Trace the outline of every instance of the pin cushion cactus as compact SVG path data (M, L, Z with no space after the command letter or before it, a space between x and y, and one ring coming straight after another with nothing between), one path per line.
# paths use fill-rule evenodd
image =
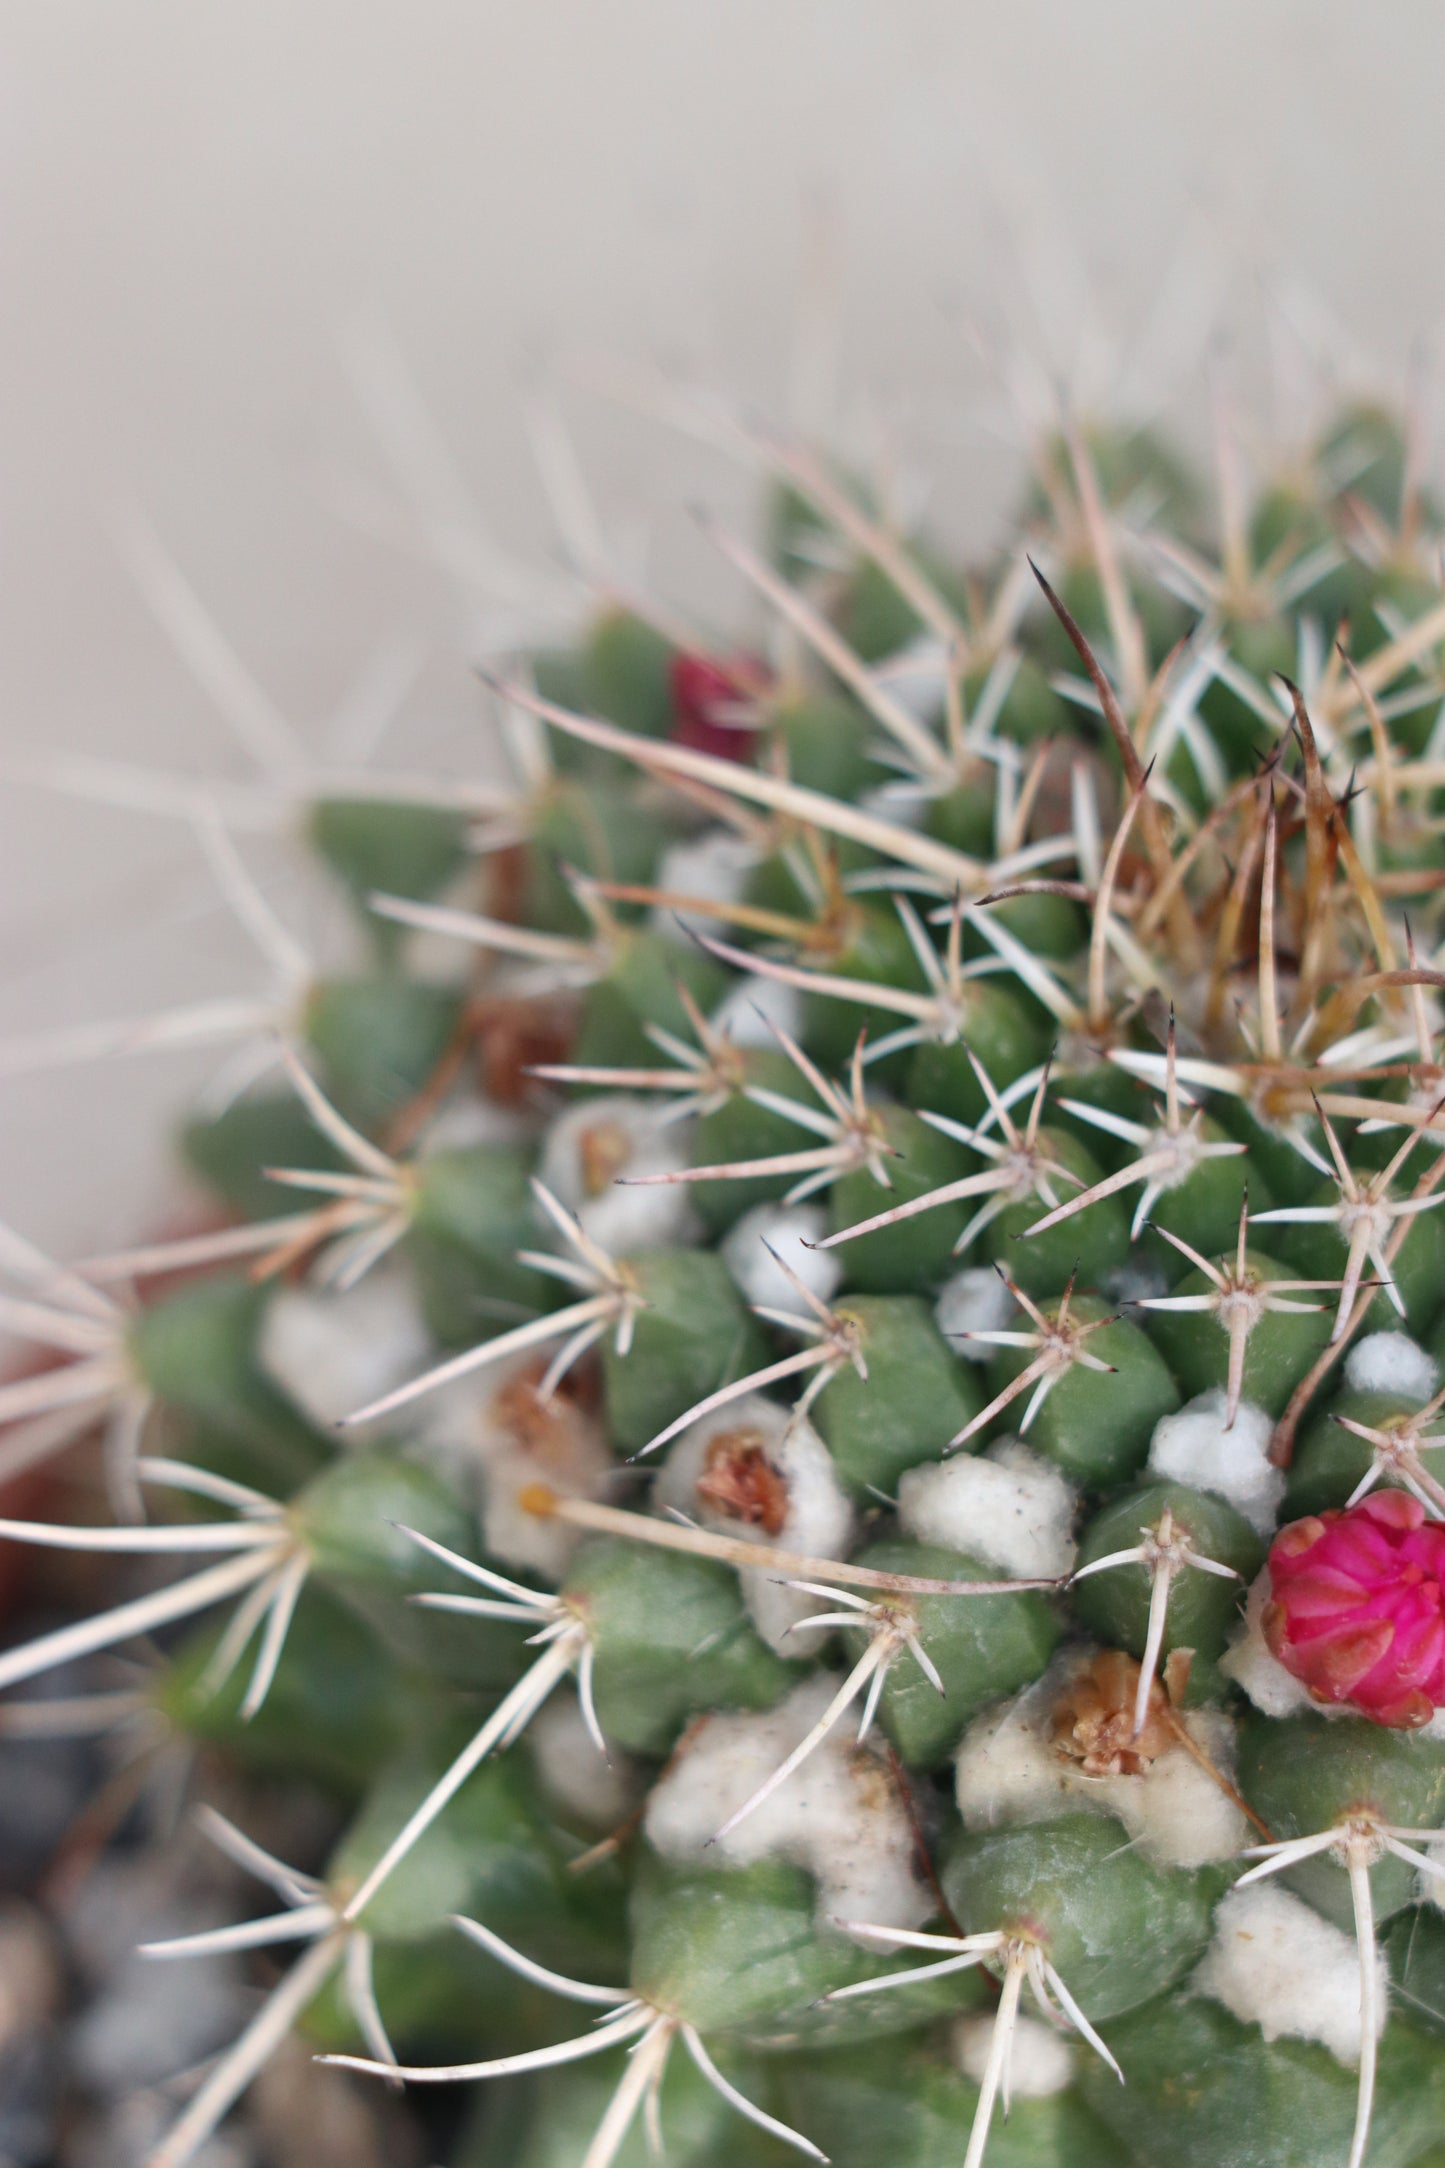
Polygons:
M749 599L720 644L630 602L581 610L566 641L508 658L479 692L517 764L513 785L296 768L284 796L352 919L355 944L334 971L312 966L214 808L203 833L221 887L267 953L270 993L7 1050L11 1066L238 1034L244 1057L181 1140L211 1207L192 1233L62 1267L7 1233L3 1323L33 1350L0 1388L0 1468L28 1482L5 1539L94 1554L97 1608L0 1654L5 1689L64 1665L81 1703L205 1748L243 1804L261 1778L311 1802L312 1856L284 1863L198 1797L204 1829L256 1885L249 1917L150 1949L157 1962L225 1951L266 1968L255 2017L181 2104L150 2168L194 2160L286 2035L372 2079L472 2087L447 2160L547 2168L641 2163L649 2136L674 2168L763 2168L799 2152L849 2168L1178 2162L1186 2168L1403 2168L1439 2158L1445 1929L1445 1423L1445 1155L1442 535L1396 424L1351 408L1248 507L1227 449L1217 533L1179 459L1144 433L1070 428L1038 448L1038 485L994 563L957 568L845 466L737 425L769 475L765 550L708 527ZM84 1526L35 1508L60 1454L95 1483Z

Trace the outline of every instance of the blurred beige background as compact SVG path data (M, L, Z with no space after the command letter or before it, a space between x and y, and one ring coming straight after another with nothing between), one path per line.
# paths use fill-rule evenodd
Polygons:
M56 798L23 779L25 764L76 751L242 778L246 762L141 602L113 538L143 508L275 706L313 745L367 661L427 656L392 739L397 757L486 757L464 660L492 557L546 566L555 547L522 422L524 389L585 355L698 357L720 383L775 407L788 400L801 269L820 230L835 233L849 417L901 413L947 525L978 534L1002 498L1013 455L990 355L1019 334L1058 377L1189 400L1217 296L1257 371L1267 295L1286 294L1303 349L1332 311L1351 367L1395 386L1442 310L1444 12L1435 0L1219 0L1191 10L1164 0L1009 0L492 0L143 0L14 0L0 8L0 755L0 1036L263 983L254 954L222 915L192 839L174 822ZM209 1065L162 1057L0 1083L0 1216L62 1248L120 1239L164 1197L158 1121ZM649 503L699 493L741 504L738 475L605 401L567 397L607 521L629 536ZM383 380L398 350L456 459L433 491L470 494L436 519L472 568L459 583L426 564L397 508L393 455L355 384ZM653 552L664 589L705 594L696 544L663 522ZM307 940L319 932L265 837L245 847Z

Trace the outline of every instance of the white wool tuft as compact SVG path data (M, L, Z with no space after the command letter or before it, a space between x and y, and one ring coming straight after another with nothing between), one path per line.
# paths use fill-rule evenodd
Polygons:
M820 1926L852 1920L885 1926L917 1928L931 1915L935 1902L917 1875L915 1836L905 1804L884 1763L868 1749L859 1750L849 1724L834 1730L793 1775L726 1837L711 1845L719 1829L751 1796L816 1722L838 1682L821 1674L805 1681L777 1708L763 1714L713 1714L693 1725L649 1796L645 1833L661 1856L678 1862L704 1860L741 1865L777 1856L805 1869L818 1883L817 1916Z
M803 1302L767 1250L775 1251L819 1300L828 1302L841 1281L843 1265L836 1252L810 1248L828 1233L828 1214L817 1205L765 1203L743 1214L719 1247L722 1258L747 1302L801 1313Z
M542 1787L554 1805L584 1827L606 1833L619 1827L638 1804L642 1786L637 1768L614 1748L610 1762L601 1755L587 1727L575 1691L553 1694L527 1727L526 1737Z
M681 1246L697 1240L699 1231L686 1183L637 1187L616 1178L677 1173L691 1165L689 1124L662 1120L666 1109L640 1097L615 1094L592 1097L561 1113L548 1134L538 1170L540 1180L575 1215L585 1232L606 1250L619 1257L644 1248ZM614 1146L617 1167L596 1186L587 1166L589 1139L604 1144L603 1165L610 1165Z
M1243 1813L1182 1746L1157 1759L1142 1779L1119 1777L1105 1780L1112 1788L1112 1809L1132 1832L1136 1826L1127 1808L1131 1789L1143 1797L1137 1825L1145 1847L1156 1859L1189 1868L1235 1855L1250 1840L1250 1828ZM1222 1774L1232 1779L1235 1763L1235 1732L1229 1717L1217 1709L1185 1711L1181 1719L1190 1737Z
M1277 1719L1317 1709L1308 1691L1270 1651L1263 1637L1262 1613L1271 1596L1271 1587L1267 1566L1250 1586L1243 1625L1236 1630L1219 1668L1239 1685L1253 1704L1265 1715ZM1316 1713L1331 1714L1330 1705L1321 1704Z
M714 1014L710 1022L737 1046L778 1047L774 1025L796 1039L801 1033L803 1017L803 994L797 989L760 975L749 976L733 987Z
M451 1099L428 1121L418 1148L422 1158L438 1152L469 1149L478 1146L514 1147L527 1141L535 1130L535 1121L526 1111L504 1106L478 1092L461 1094Z
M1073 1772L1053 1751L1041 1729L1048 1703L1042 1690L1052 1677L1051 1672L1040 1685L979 1715L966 1729L956 1756L956 1798L965 1827L971 1830L1046 1819L1072 1809L1080 1785ZM1098 1794L1097 1779L1088 1786L1088 1797Z
M1440 1383L1439 1367L1433 1357L1406 1333L1391 1330L1365 1336L1350 1350L1345 1363L1346 1386L1356 1391L1386 1393L1422 1403L1432 1398Z
M1134 1253L1127 1261L1104 1274L1101 1284L1112 1305L1120 1308L1168 1293L1171 1283L1165 1268L1144 1254Z
M830 1453L813 1426L759 1394L748 1394L688 1427L671 1447L652 1496L658 1512L677 1511L705 1526L823 1560L844 1556L853 1532L852 1508L837 1479ZM787 1487L786 1518L776 1535L725 1514L698 1495L697 1485L719 1440L738 1438L758 1447ZM827 1600L792 1588L763 1568L746 1568L739 1579L748 1610L763 1639L784 1655L802 1656L818 1646L818 1635L789 1631L799 1619L829 1608Z
M1361 2049L1360 1962L1354 1936L1320 1916L1293 1894L1273 1881L1228 1892L1217 1909L1213 1942L1191 1982L1195 1990L1223 2004L1238 2020L1259 2025L1267 2041L1286 2036L1320 2042L1343 2064L1358 2064ZM1388 1996L1388 1975L1383 1952L1377 1952L1379 2032L1383 2032Z
M1156 1475L1222 1496L1263 1536L1273 1533L1285 1487L1285 1475L1267 1459L1273 1423L1263 1409L1241 1401L1233 1426L1226 1429L1227 1397L1223 1389L1213 1389L1188 1402L1179 1412L1163 1418L1155 1428L1149 1452L1148 1469Z
M944 1284L935 1303L934 1317L939 1330L961 1358L981 1364L990 1360L996 1350L987 1344L961 1338L968 1332L1005 1329L1017 1308L1007 1286L992 1267L969 1267L954 1274Z
M956 1797L965 1827L973 1829L1038 1822L1066 1812L1089 1810L1115 1815L1147 1855L1159 1863L1191 1868L1235 1855L1248 1839L1248 1826L1239 1809L1181 1745L1158 1757L1144 1775L1091 1776L1055 1751L1047 1733L1050 1714L1080 1658L1070 1654L1058 1659L1037 1685L1012 1701L982 1714L967 1728L956 1758ZM1190 1735L1226 1777L1233 1767L1233 1730L1228 1718L1215 1711L1193 1711L1183 1718Z
M664 891L724 905L740 901L760 854L755 845L729 829L720 828L671 844L662 855L654 885ZM670 906L654 908L652 923L666 933L675 933L678 923L711 933L714 922L704 914L679 914Z
M925 629L887 657L886 666L889 693L920 722L929 722L943 716L953 662L947 647L937 633ZM886 810L894 805L893 792L904 807L916 807L920 802L919 790L905 778L895 784L879 786L876 795L888 818L899 820L899 814Z
M1428 1873L1422 1870L1417 1877L1417 1890L1419 1901L1445 1911L1445 1840L1430 1844L1422 1844L1416 1847L1428 1858L1437 1863L1442 1873ZM1431 1726L1422 1727L1424 1735L1430 1736ZM1439 1738L1442 1733L1437 1731L1434 1735ZM1437 1722L1441 1712L1437 1712Z
M972 1555L1002 1573L1024 1578L1065 1576L1072 1568L1076 1550L1072 1532L1078 1492L1055 1468L1016 1439L1004 1439L979 1456L961 1454L945 1462L913 1468L902 1476L897 1494L902 1528L920 1542L940 1545Z
M380 1266L348 1290L285 1286L275 1293L263 1311L258 1350L262 1367L314 1422L326 1428L425 1369L433 1348L407 1275L395 1266Z
M1010 2061L1010 2089L1014 2098L1047 2098L1066 2090L1074 2077L1075 2059L1072 2046L1064 2034L1040 2020L1021 2014L1015 2022ZM994 2032L993 2015L968 2016L957 2021L952 2031L951 2046L955 2065L975 2083L982 2084Z
M617 1468L599 1417L571 1398L565 1381L549 1403L540 1403L534 1389L545 1369L550 1350L538 1354L528 1353L436 1392L419 1410L419 1452L479 1508L486 1550L500 1562L556 1579L564 1572L581 1536L561 1522L531 1514L519 1502L521 1492L541 1482L561 1495L597 1500L608 1496Z

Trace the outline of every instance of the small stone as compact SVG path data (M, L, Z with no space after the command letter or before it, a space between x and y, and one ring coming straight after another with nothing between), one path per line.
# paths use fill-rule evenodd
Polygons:
M61 2060L56 2022L64 2000L62 1960L54 1935L41 1913L16 1899L0 1905L0 2163L5 2168L42 2168L54 2158L57 2119L61 2104Z
M81 2120L67 2134L63 2168L145 2168L181 2112L181 2102L156 2091L146 2091ZM254 2142L244 2128L235 2122L203 2143L188 2160L186 2168L260 2168L260 2157Z
M212 2056L235 2038L251 2015L253 2003L235 1959L213 1956L171 1960L146 1958L137 1946L225 1924L229 1917L217 1903L177 1897L175 1861L163 1853L103 1860L93 1870L64 1920L71 1951L91 1994L70 2035L69 2056L73 2080L86 2090L114 2099L160 2083Z

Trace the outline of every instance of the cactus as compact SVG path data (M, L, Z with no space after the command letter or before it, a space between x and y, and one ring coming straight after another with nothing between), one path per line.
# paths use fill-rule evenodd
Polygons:
M452 2159L559 2168L641 2162L647 2132L677 2168L815 2158L1027 2168L1176 2157L1185 2168L1407 2168L1438 2146L1445 1820L1445 1391L1445 1058L1440 1055L1442 536L1401 431L1378 409L1345 410L1248 511L1225 445L1217 559L1185 466L1148 435L1064 430L997 566L962 573L852 476L781 436L736 432L771 472L770 557L708 525L757 608L721 648L614 593L561 645L513 660L485 689L519 767L515 786L295 771L286 798L367 946L334 976L315 969L245 866L219 794L201 829L221 888L265 951L270 991L3 1050L9 1066L142 1052L185 1039L249 1041L242 1095L186 1124L183 1149L216 1208L199 1231L62 1268L7 1232L0 1322L38 1351L0 1390L0 1474L37 1476L91 1439L108 1518L0 1522L10 1542L93 1553L113 1601L0 1654L0 1687L81 1660L94 1672L76 1720L93 1724L111 1652L149 1635L161 1653L113 1706L230 1764L312 1798L319 1855L286 1864L198 1798L203 1829L268 1894L256 1915L150 1953L290 1951L247 2028L192 2094L150 2168L190 2162L290 2030L335 2064L405 2085L482 2083Z

